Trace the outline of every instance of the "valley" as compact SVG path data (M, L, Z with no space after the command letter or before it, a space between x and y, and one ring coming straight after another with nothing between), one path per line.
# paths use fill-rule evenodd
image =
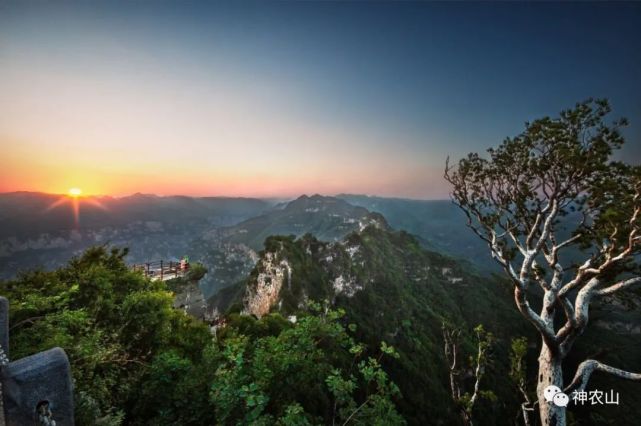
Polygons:
M460 227L461 213L447 201L420 201L349 195L333 197L304 195L289 202L236 199L199 199L140 196L108 203L108 210L84 211L80 227L69 227L60 211L30 232L27 223L37 221L25 211L13 225L4 217L0 259L5 279L20 270L38 267L54 270L92 245L128 248L127 263L143 262L152 259L177 259L186 254L194 265L202 265L204 272L195 279L168 280L168 288L175 293L173 307L218 328L220 321L239 315L268 319L274 313L291 318L304 316L309 302L326 301L332 307L346 310L346 321L355 324L355 336L372 348L381 340L395 347L401 357L385 367L404 395L397 403L409 424L426 424L436 415L445 424L456 421L449 393L441 342L441 326L444 321L466 330L464 339L466 351L472 346L471 329L482 323L498 338L484 383L506 407L520 404L508 373L509 344L512 336L528 336L531 350L536 347L536 337L513 306L509 284L493 272L498 270L488 262L486 250ZM609 332L609 347L626 347L625 364L635 366L641 341L641 318L635 313L639 298L626 301L611 297L594 307L594 323L590 333ZM481 400L476 410L481 414L499 409L489 400ZM581 346L577 356L593 350L588 341ZM634 385L617 383L617 388L632 392ZM41 200L32 216L43 215L39 207L47 203ZM10 205L9 195L0 196L5 206ZM14 200L13 212L18 211L20 203ZM609 355L618 361L618 351ZM24 194L17 199L24 204Z

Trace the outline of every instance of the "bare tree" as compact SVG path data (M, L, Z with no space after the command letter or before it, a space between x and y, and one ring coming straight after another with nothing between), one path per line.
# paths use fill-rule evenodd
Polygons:
M485 331L481 325L477 326L474 330L477 341L477 347L476 356L471 359L471 367L467 369L459 363L459 359L461 330L449 327L443 323L444 350L445 358L449 368L450 387L452 398L459 408L461 417L465 425L469 426L473 426L472 411L479 397L493 398L493 393L486 391L481 391L480 387L480 383L485 371L488 360L488 351L489 351L494 339L492 334ZM473 390L471 394L465 390L465 381L468 377L474 380Z
M452 198L467 216L467 224L488 246L493 257L502 267L514 286L515 303L520 312L541 335L542 345L538 360L537 396L541 421L543 425L566 425L566 409L545 401L543 390L551 384L569 392L578 387L585 387L593 371L600 371L631 380L641 380L641 376L588 359L580 365L572 382L566 387L563 382L562 363L588 324L590 304L599 298L624 291L641 282L635 256L640 251L639 217L641 209L641 168L612 160L612 152L625 142L619 128L627 123L624 119L608 125L603 119L611 110L606 100L589 100L562 112L558 118L544 118L526 124L525 131L515 138L508 138L497 148L488 150L488 159L472 153L453 166L446 164L445 179L453 185ZM577 252L580 247L585 258L577 263L569 263L567 250ZM541 311L536 313L529 302L532 297L541 297Z

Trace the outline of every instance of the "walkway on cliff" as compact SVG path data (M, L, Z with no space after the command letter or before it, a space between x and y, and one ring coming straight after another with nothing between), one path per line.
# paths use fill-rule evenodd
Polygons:
M141 271L145 276L149 277L153 280L160 280L164 281L184 276L189 270L189 263L182 261L172 261L158 260L160 261L155 261L132 265L132 269L136 271Z

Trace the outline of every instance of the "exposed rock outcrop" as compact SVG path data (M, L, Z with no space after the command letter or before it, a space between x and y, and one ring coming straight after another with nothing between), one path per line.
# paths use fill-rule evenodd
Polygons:
M259 271L255 283L248 286L243 300L244 308L244 313L257 316L259 318L268 313L271 307L278 303L281 289L284 284L291 285L291 268L286 259L278 260L278 253L270 253L268 252L260 262L258 266Z

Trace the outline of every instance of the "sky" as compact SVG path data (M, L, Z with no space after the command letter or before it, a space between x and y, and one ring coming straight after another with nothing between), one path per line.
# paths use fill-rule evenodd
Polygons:
M610 99L614 117L626 116L632 124L624 131L629 142L619 157L638 164L641 156L641 3L558 3L216 2L58 2L2 1L0 11L0 192L23 190L62 193L75 186L87 194L124 195L134 193L275 197L320 194L354 193L424 199L447 198L449 188L442 178L445 160L484 150L523 130L524 122L556 113L590 97Z

